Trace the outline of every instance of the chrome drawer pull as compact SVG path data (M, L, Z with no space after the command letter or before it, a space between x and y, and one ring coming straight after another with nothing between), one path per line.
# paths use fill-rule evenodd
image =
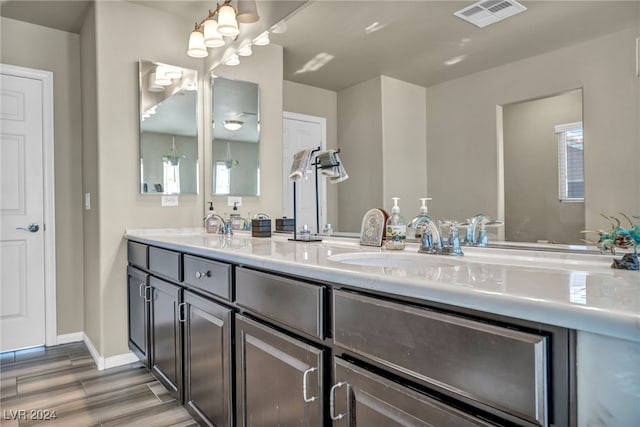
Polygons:
M211 277L211 275L210 271L203 272L197 271L195 273L196 278L199 279L205 277Z
M183 302L179 304L177 308L178 312L178 321L182 323L186 322L185 316L182 314L184 313L183 306L186 306L187 303Z
M151 302L152 300L153 295L153 291L151 286L145 286L144 296L145 300L145 302ZM149 290L152 292L147 292Z
M346 414L347 413L335 415L335 393L336 389L348 384L347 382L339 382L331 387L330 392L330 414L331 420L336 421L342 419Z
M313 367L304 371L303 378L303 398L305 403L309 403L314 401L318 398L315 396L308 397L307 395L307 391L308 375L309 374L318 370L318 368L317 367Z

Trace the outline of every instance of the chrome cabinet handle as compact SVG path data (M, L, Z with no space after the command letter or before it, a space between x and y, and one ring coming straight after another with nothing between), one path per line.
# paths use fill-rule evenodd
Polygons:
M153 294L152 287L150 286L145 286L144 294L145 302L151 302L152 300L152 292ZM148 292L149 291L151 292Z
M139 286L139 295L141 298L145 298L145 296L143 294L143 287L145 287L146 283L142 282L141 282Z
M181 315L185 312L184 311L182 308L184 305L185 307L187 303L183 302L184 303L180 303L177 308L178 312L178 321L183 323L186 322L185 316Z
M330 392L330 414L331 420L336 421L342 419L346 414L346 413L335 415L335 393L337 389L348 384L347 382L339 382L331 387Z
M205 277L210 277L211 275L210 271L203 272L197 271L195 273L196 278L199 279Z
M34 233L38 231L39 231L39 225L35 223L30 223L26 228L24 227L17 227L16 230L23 230L28 231Z
M308 397L307 394L308 374L309 374L318 370L318 368L317 367L313 367L304 371L303 378L303 398L305 403L309 403L314 401L318 398L315 396Z

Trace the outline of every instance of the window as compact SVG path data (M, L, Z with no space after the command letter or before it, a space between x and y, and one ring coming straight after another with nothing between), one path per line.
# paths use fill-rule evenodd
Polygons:
M215 167L215 194L230 194L230 175L231 169L227 168L224 161L217 161Z
M180 168L179 164L174 166L168 161L163 161L163 170L164 192L166 194L180 194Z
M555 126L558 144L558 162L559 200L562 202L584 202L584 170L583 147L583 133L582 122L575 123L563 124Z

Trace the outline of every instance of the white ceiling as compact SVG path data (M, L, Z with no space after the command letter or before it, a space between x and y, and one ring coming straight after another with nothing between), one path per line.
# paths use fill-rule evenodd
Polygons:
M469 5L474 1L398 0L364 0L354 1L332 0L311 0L290 16L282 33L272 35L272 41L284 47L284 79L333 90L339 90L376 76L383 75L426 86L557 49L634 25L640 31L640 0L617 1L613 0L520 0L527 10L520 14L484 28L478 28L454 16L454 12ZM90 1L62 1L0 0L0 13L4 16L77 33ZM165 0L148 1L136 0L135 2L193 20L204 17L215 1ZM301 2L258 0L261 14L267 16L288 2L289 10ZM309 71L308 62L318 56L331 60L315 71ZM451 65L445 63L457 59L461 61Z
M484 28L479 28L454 16L454 12L475 2L471 1L320 1L311 2L297 11L287 21L287 32L273 35L272 42L284 46L284 79L336 91L380 75L384 75L420 85L427 86L567 46L630 26L636 26L640 33L640 1L538 1L520 1L528 10L520 14ZM334 57L316 71L304 71L307 63L319 54L325 58ZM450 66L444 63L457 58L462 60Z
M39 1L31 0L0 0L0 15L5 17L65 31L73 33L80 33L81 27L86 13L92 1L90 0L69 0L65 1L51 0L43 0Z

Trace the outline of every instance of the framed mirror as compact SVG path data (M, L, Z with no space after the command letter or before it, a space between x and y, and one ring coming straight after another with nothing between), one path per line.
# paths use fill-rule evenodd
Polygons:
M158 62L140 60L139 65L140 109L140 137L139 141L140 163L140 194L199 194L198 150L198 129L197 110L198 88L197 71Z
M260 194L260 175L259 171L260 133L259 89L256 83L214 76L211 81L212 93L212 189L213 195L256 196Z
M598 236L579 232L611 227L600 215L637 214L639 204L637 156L619 153L638 153L639 80L637 39L640 34L640 3L623 1L522 1L527 10L483 28L461 19L456 13L473 2L428 1L416 2L313 2L287 19L287 31L272 36L273 41L284 48L284 111L327 118L328 147L337 147L351 178L333 190L338 196L328 198L328 220L337 232L359 232L363 214L371 207L391 208L390 196L400 196L403 215L408 220L418 212L419 197L432 197L428 212L436 219L463 221L481 212L506 222L504 227L490 229L490 241L549 242L578 244ZM561 166L559 128L578 121L584 124L584 149L576 150L584 160L579 182L563 182ZM557 95L576 94L575 115L566 116ZM561 196L562 184L584 188L580 200ZM546 99L548 104L531 102Z

